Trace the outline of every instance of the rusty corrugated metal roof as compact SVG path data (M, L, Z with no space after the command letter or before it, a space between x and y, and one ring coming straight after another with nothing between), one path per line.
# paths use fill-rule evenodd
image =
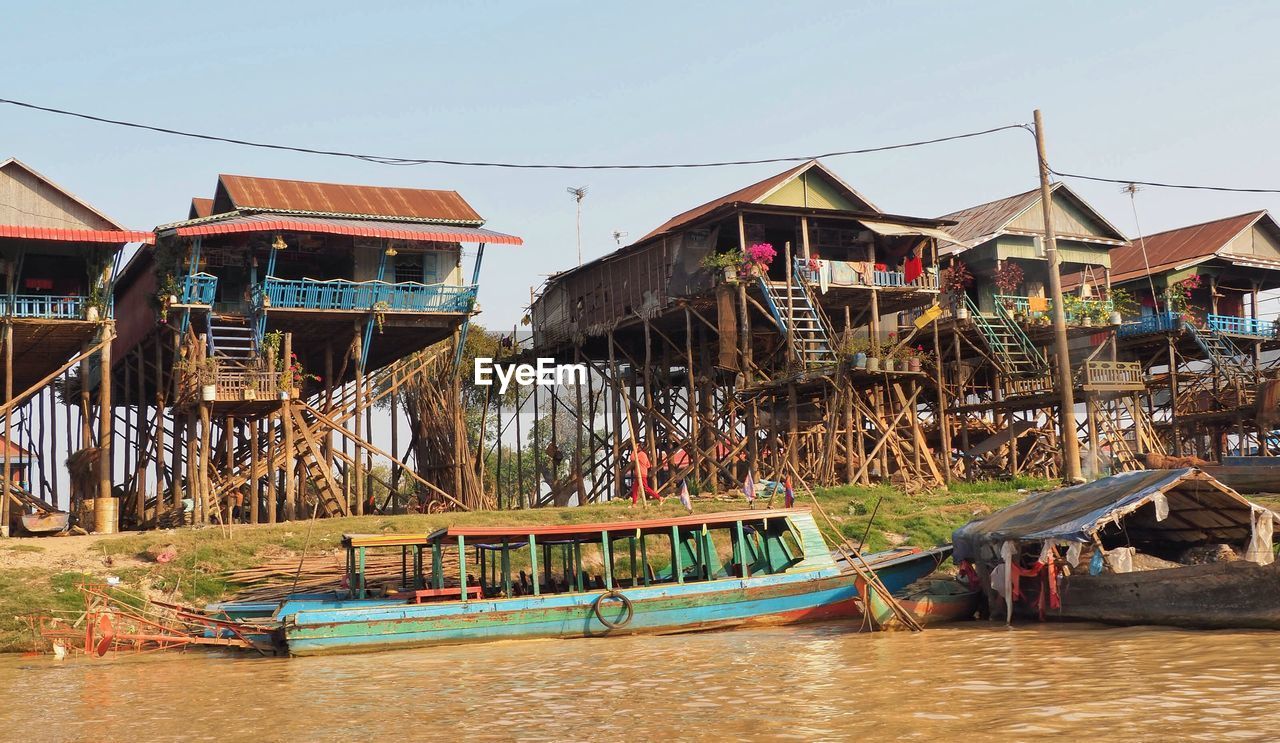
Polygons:
M1039 189L1034 189L1029 191L977 205L941 216L941 219L954 220L957 224L950 228L949 232L965 247L970 247L988 237L996 234L1007 224L1032 205L1039 199Z
M522 244L522 238L475 227L442 225L408 221L388 221L364 219L348 219L271 213L245 214L230 213L170 226L162 229L173 229L177 235L185 237L254 232L300 232L360 236L412 241L433 241L467 243Z
M1011 222L1040 200L1039 188L1031 190L974 206L944 215L938 219L954 220L957 224L947 230L960 242L941 246L942 253L953 253L978 245L1003 233ZM1079 207L1086 211L1106 229L1114 233L1114 242L1123 242L1125 238L1123 234L1063 183L1059 182L1051 185L1054 198L1066 197L1075 201ZM1088 236L1064 234L1060 237L1079 238ZM1035 230L1039 235L1043 230Z
M1151 273L1158 273L1183 264L1213 257L1237 235L1264 217L1269 221L1274 232L1277 228L1266 211L1254 211L1133 239L1130 245L1111 252L1112 263L1111 274L1113 284L1147 275L1149 261ZM1144 261L1143 248L1144 244L1146 256Z
M213 199L208 198L192 197L188 217L188 219L196 219L211 216L213 207Z
M288 213L363 218L388 218L400 220L482 225L483 219L456 191L336 184L222 174L213 206L214 213L225 211Z
M793 178L812 168L816 168L820 170L846 191L853 201L860 202L870 211L879 211L873 204L837 177L817 160L811 160L795 167L693 208L677 215L643 237L637 243L643 242L655 236L669 232L690 223L722 206L734 203L755 203Z

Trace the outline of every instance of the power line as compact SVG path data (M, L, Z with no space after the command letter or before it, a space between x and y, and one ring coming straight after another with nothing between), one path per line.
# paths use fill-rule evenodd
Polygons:
M347 158L388 165L442 165L518 169L607 170L683 169L721 167L788 162L797 162L848 155L864 154L916 147L983 136L1006 130L1028 128L1023 124L1011 124L983 130L898 144L828 152L820 154L753 159L684 163L642 164L559 164L453 160L433 158L408 158L349 152L261 142L181 130L141 123L108 118L91 114L55 108L9 99L0 99L0 103L33 110L105 124L149 131L176 136L256 148Z
M1174 189L1215 191L1222 192L1278 194L1280 189L1266 188L1248 188L1169 183L1131 179L1117 179L1063 172L1050 168L1050 172L1059 177L1123 185L1127 186L1131 184L1143 186Z

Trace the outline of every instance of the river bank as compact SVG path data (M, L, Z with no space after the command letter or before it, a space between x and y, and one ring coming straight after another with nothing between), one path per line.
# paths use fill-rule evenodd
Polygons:
M76 584L116 578L123 588L155 598L197 605L233 596L239 586L228 581L224 572L254 567L268 560L334 552L344 533L423 532L450 525L577 523L680 514L683 507L673 498L661 505L630 509L625 501L591 506L518 511L358 517L251 526L188 528L124 534L11 539L0 543L0 652L28 651L38 643L24 617L32 614L73 611L83 608ZM948 542L952 528L1021 499L1029 489L1046 487L1046 483L1034 479L997 482L961 483L948 490L909 495L890 487L844 487L819 489L814 496L835 525L839 535L819 518L829 541L846 538L870 551L903 544L929 547ZM741 497L695 499L695 512L735 510L747 506ZM799 496L801 506L811 503L805 496Z

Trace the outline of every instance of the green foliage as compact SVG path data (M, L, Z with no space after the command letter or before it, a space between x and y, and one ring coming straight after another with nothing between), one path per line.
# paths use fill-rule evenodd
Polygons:
M1135 295L1130 290L1117 287L1110 290L1109 297L1113 311L1119 312L1122 316L1127 317L1136 316L1141 310Z
M701 263L704 268L713 271L721 271L726 268L739 269L743 264L743 254L737 248L723 253L710 252L704 257Z

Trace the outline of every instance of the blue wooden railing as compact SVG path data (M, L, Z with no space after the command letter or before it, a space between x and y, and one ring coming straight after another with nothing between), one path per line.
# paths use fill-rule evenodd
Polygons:
M35 295L0 295L0 315L19 318L76 319L85 319L87 300L84 296Z
M212 305L216 297L217 277L206 273L187 274L184 278L180 303L189 304Z
M465 313L471 311L478 287L444 284L424 284L413 282L396 283L376 281L355 282L344 280L289 280L269 278L255 291L255 300L269 308L403 312Z
M1173 331L1179 328L1181 319L1179 314L1171 312L1165 312L1143 317L1139 320L1123 323L1116 332L1119 337L1125 337Z
M926 271L908 284L902 271L872 270L872 282L868 284L863 273L856 268L863 264L844 261L828 261L829 285L836 286L912 287L927 289L937 289L938 285L936 274ZM816 285L820 282L819 272L813 269L807 260L798 257L794 259L794 272L808 282Z
M1214 314L1208 314L1206 318L1207 326L1217 332L1231 335L1246 336L1262 338L1272 338L1277 336L1274 321Z

